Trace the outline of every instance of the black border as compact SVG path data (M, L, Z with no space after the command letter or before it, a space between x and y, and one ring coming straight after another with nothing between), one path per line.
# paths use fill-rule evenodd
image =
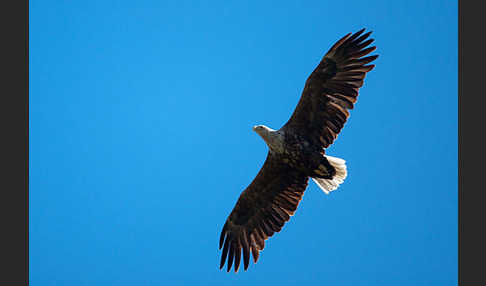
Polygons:
M484 217L484 199L482 199L486 190L485 183L480 181L486 177L484 162L484 147L486 143L484 137L486 120L483 116L486 112L484 103L486 96L484 90L480 85L486 82L484 67L484 52L486 48L484 37L484 9L479 1L469 1L461 0L458 7L458 86L459 90L458 101L458 231L458 265L459 285L486 285L484 266L484 245L486 241Z
M3 264L1 268L0 280L2 285L29 285L29 264L28 254L29 250L28 231L28 176L29 172L28 157L29 146L28 142L29 128L28 84L29 80L28 67L29 63L28 22L29 18L28 9L28 0L22 1L3 1L0 8L3 15L0 19L1 23L1 41L2 55L1 74L2 92L0 96L1 107L0 118L0 129L2 149L1 171L2 191L0 214L1 219L2 255Z

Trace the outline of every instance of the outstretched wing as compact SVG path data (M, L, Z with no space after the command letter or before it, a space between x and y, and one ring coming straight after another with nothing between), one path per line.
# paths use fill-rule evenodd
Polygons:
M378 57L377 55L364 57L376 49L376 47L366 47L374 41L368 38L371 32L360 35L365 31L363 29L352 35L349 33L333 45L306 81L302 96L293 114L287 123L281 128L303 135L314 144L319 145L325 148L332 144L343 127L349 115L348 109L352 109L357 100L358 92L363 83L366 73L373 69L375 65L367 65Z
M228 217L223 227L220 238L219 249L223 248L220 267L222 269L228 257L227 269L229 273L233 263L235 272L239 269L241 254L243 252L244 270L248 268L251 251L255 264L258 259L259 253L265 246L264 241L275 233L280 231L284 224L294 214L307 186L308 177L289 167L269 152L265 163L253 181L241 194L234 208Z

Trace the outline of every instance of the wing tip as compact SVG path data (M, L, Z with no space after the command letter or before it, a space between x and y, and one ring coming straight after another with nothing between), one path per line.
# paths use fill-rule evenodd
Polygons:
M251 259L255 264L258 262L261 249L255 243L248 248L247 254L245 254L245 250L243 246L241 248L234 244L236 242L230 240L231 235L227 235L223 245L224 245L223 251L220 262L219 269L222 270L226 265L226 272L231 272L232 267L236 274L241 268L245 271L247 271L249 267ZM241 253L243 250L243 262L242 267L240 267ZM238 255L238 251L240 251L240 255ZM250 258L253 257L253 259Z
M363 33L366 29L366 27L365 27L361 29L354 34L359 34Z
M375 66L373 63L372 65L368 65L369 69L369 71L373 70L375 67Z
M329 50L326 54L327 55L338 49L345 41L349 39L349 38L352 34L353 33L348 33L336 42L334 44Z
M356 34L361 35L364 31L369 30L365 33L367 34L369 34L373 33L373 30L369 29L368 29L365 27L362 28L353 34Z

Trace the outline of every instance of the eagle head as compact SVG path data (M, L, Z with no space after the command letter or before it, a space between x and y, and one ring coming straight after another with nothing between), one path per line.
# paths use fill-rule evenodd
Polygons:
M276 131L264 125L257 125L253 127L253 131L254 131L258 134L266 141L268 141L269 137L272 137L272 134L276 132Z
M253 127L253 131L254 131L260 135L261 137L264 134L269 132L270 130L269 128L263 125L257 125Z

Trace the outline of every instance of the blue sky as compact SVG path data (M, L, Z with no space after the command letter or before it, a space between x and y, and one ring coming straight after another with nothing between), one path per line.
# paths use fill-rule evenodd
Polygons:
M30 11L30 285L263 285L457 285L457 1L208 1L31 1ZM342 186L328 197L311 182L296 213L280 232L268 240L257 264L236 274L219 271L218 234L242 190L250 183L264 162L268 147L250 128L257 123L279 129L288 119L296 105L306 79L331 45L342 36L365 27L372 30L380 56L373 71L368 74L356 105L344 129L327 153L347 160L349 175Z

